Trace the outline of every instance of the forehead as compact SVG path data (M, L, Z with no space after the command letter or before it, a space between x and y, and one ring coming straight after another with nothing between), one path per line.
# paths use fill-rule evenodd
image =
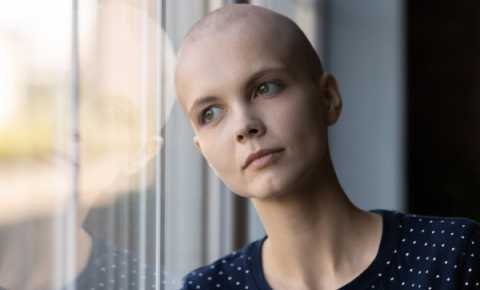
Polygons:
M183 107L187 110L197 97L222 94L227 89L235 89L243 85L245 81L254 74L262 70L280 67L290 69L295 67L294 63L291 58L290 44L285 36L270 27L261 26L245 23L240 24L218 33L213 32L182 47L177 66L176 77L177 94Z

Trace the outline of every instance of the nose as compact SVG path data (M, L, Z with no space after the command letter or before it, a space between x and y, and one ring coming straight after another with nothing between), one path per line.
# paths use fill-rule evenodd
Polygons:
M266 130L265 126L261 120L257 119L247 119L244 124L236 133L236 140L241 143L245 142L250 138L257 138L262 136L265 134Z

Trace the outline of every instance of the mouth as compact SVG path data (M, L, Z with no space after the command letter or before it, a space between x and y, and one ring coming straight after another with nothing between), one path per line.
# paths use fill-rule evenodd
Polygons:
M246 160L243 166L242 165L242 170L244 170L248 167L253 167L256 169L260 169L268 165L278 156L280 152L284 151L284 149L282 148L274 148L272 149L262 149L256 152L249 155Z

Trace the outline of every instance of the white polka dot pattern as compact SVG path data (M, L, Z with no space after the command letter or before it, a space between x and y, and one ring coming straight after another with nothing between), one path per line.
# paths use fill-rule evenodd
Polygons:
M382 289L387 290L405 289L454 290L480 289L480 225L472 220L465 218L454 218L427 216L400 213L396 211L382 210L371 210L383 216L384 226L379 251L375 259L367 269L349 283L342 286L340 290ZM199 268L185 276L182 290L201 289L232 289L271 290L264 276L261 267L261 245L267 237L248 245L237 252L233 252L209 265Z
M95 290L121 290L157 289L155 272L144 264L140 264L137 258L131 254L128 250L122 249L117 249L103 241L93 240L92 249L92 253L86 268L77 278L75 282L76 289ZM71 289L69 284L65 289Z

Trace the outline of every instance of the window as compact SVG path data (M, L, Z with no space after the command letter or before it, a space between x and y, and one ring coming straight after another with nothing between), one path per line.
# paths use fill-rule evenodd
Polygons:
M247 1L197 0L86 0L54 1L17 0L0 3L0 198L0 287L11 289L67 288L94 289L178 289L183 275L194 268L207 263L265 234L250 204L229 192L209 168L192 143L193 132L175 100L173 73L176 52L183 37L194 22L210 11L228 3ZM328 49L323 46L325 1L301 0L251 0L252 4L261 5L285 14L298 22L322 56Z

